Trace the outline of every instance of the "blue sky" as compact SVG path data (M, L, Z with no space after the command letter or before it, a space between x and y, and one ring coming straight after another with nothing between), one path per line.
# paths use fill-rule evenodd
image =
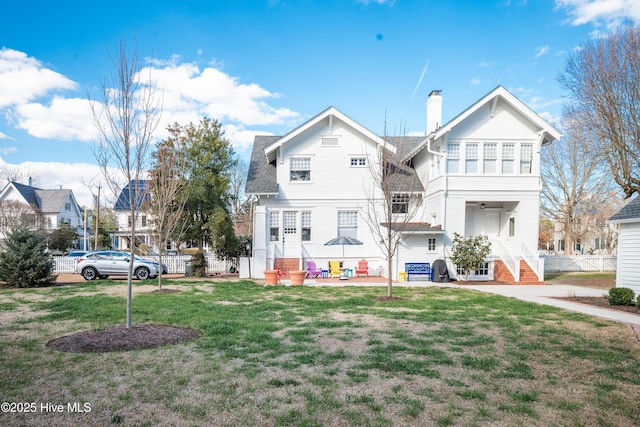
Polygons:
M563 93L556 80L568 53L590 37L595 37L626 21L640 22L640 3L636 0L285 0L173 1L114 0L107 2L41 1L5 3L0 18L0 170L14 170L33 177L34 184L42 188L71 187L82 205L92 201L86 183L101 180L92 149L96 136L86 95L97 97L101 80L114 69L106 49L115 50L120 37L137 42L138 50L163 90L163 123L157 137L162 139L166 124L195 122L205 116L219 120L240 156L248 158L254 134L283 134L332 105L377 134L400 134L424 134L426 120L425 103L431 89L443 90L443 121L448 121L498 85L503 85L548 120L557 120L561 114Z

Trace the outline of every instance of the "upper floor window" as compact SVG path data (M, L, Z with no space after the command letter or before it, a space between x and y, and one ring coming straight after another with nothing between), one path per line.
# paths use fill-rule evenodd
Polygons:
M296 158L290 158L290 182L311 181L311 158Z
M515 157L515 144L511 143L502 145L502 174L513 174L515 171L514 165Z
M448 143L447 146L447 173L459 173L460 145L459 143Z
M485 174L493 174L497 173L497 143L485 143L483 149L483 170Z
M350 166L353 167L365 167L366 165L366 158L364 157L352 157L350 160Z
M392 194L392 213L406 214L408 211L409 195L405 194Z
M67 202L66 204L65 202L65 208L63 208L67 211L70 211L71 209L71 204Z
M466 145L466 149L465 172L468 174L476 174L478 171L478 143L471 143Z
M338 236L344 236L348 237L357 238L358 216L358 211L338 211Z
M520 167L520 174L528 174L532 173L533 144L521 144Z

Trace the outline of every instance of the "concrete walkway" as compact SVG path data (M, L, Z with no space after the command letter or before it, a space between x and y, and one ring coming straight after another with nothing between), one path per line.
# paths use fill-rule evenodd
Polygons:
M547 285L510 285L476 284L470 282L459 284L455 282L445 283L440 283L412 281L413 282L394 282L394 287L425 287L429 286L444 287L450 287L475 290L514 298L535 303L544 304L564 309L637 326L634 330L640 331L640 313L636 314L588 305L561 299L557 297L582 296L594 296L599 297L607 294L606 290L559 284ZM386 283L368 283L360 281L345 280L338 284L334 283L329 284L319 283L314 280L306 279L304 285L309 286L368 286L377 287L386 286ZM287 285L287 281L283 280L283 284Z

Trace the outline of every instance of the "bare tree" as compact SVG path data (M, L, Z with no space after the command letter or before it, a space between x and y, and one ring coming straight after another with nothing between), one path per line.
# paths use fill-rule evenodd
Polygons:
M14 230L23 227L28 227L33 228L36 224L36 218L34 210L26 203L15 200L0 200L0 235L4 238Z
M611 185L601 157L594 154L598 152L598 139L588 126L584 126L586 116L575 111L567 111L564 117L566 135L559 141L543 151L541 161L542 191L542 210L544 214L560 225L565 244L565 249L571 251L575 242L585 238L585 229L577 222L586 214L591 212L593 206L589 201L596 198L601 200L611 193Z
M129 185L129 207L131 219L131 226L129 234L130 246L130 258L128 276L128 289L126 326L131 328L132 279L133 273L134 249L136 234L135 226L141 201L144 197L140 182L145 176L148 166L152 136L160 120L161 106L155 94L155 88L150 79L146 82L142 80L137 49L129 50L125 39L121 38L115 55L110 54L115 71L101 81L101 104L89 98L95 125L99 132L100 138L94 150L98 162L107 183L117 197L123 182Z
M387 288L387 297L392 297L393 283L393 261L403 240L412 233L415 226L418 212L421 205L424 189L415 171L404 159L409 147L403 143L403 138L398 138L395 145L388 142L389 138L385 138L385 144L379 148L374 161L366 160L371 176L371 184L367 190L367 205L363 212L364 219L372 233L375 241L387 262L388 277Z
M5 177L7 181L12 182L19 182L23 183L29 181L29 180L33 181L33 178L37 178L36 172L23 166L19 166L5 165L0 170L0 176Z
M621 188L627 198L640 191L640 84L640 27L625 26L603 38L589 40L569 56L563 70L558 79L561 85L569 92L572 108L585 113L585 123L590 126L599 139L599 148L592 153L603 153L615 181Z
M186 222L183 216L186 197L180 194L186 184L183 175L187 160L185 146L187 136L177 123L168 127L170 137L160 143L153 154L154 163L150 173L149 189L151 196L147 206L151 213L154 232L159 246L159 264L162 265L163 253L172 238L180 240L178 235L182 234ZM162 268L158 276L158 287L162 290Z

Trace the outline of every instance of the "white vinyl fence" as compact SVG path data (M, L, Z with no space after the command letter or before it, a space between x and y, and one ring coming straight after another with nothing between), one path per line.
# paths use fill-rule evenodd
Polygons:
M225 260L219 259L213 254L205 254L208 263L207 272L209 274L228 272L232 269L238 270L238 260ZM184 274L186 265L191 259L191 255L172 255L170 256L163 256L162 262L167 266L169 273ZM57 273L71 273L76 271L77 258L72 258L64 256L54 256L54 271ZM143 257L142 258L157 261L158 257Z
M601 272L608 271L616 272L617 256L589 255L567 256L569 255L559 256L543 255L545 272L562 272L597 271Z

